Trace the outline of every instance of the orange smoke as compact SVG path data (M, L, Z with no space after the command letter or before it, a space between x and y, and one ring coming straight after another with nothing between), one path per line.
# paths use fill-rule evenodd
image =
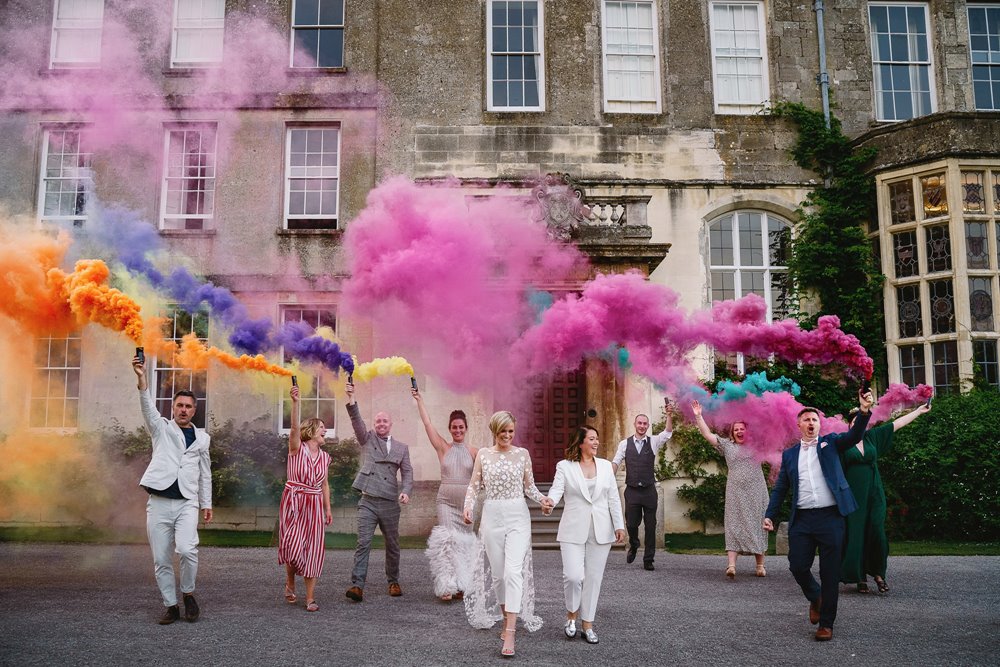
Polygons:
M47 278L48 271L58 267L69 245L69 239L65 234L56 238L28 233L13 240L0 232L0 293L3 297L0 301L0 313L10 318L32 336L66 335L77 328L75 318L65 301L58 298Z
M94 259L77 260L73 273L67 274L58 268L49 269L47 276L56 296L67 303L81 325L92 322L113 330L124 332L135 344L140 344L143 339L143 327L139 304L119 290L106 286L110 271L103 261Z
M199 341L195 333L189 333L183 337L179 353L177 357L180 366L194 370L203 370L207 368L210 359L214 359L231 369L243 371L248 370L254 370L280 376L292 376L292 371L271 363L262 355L251 356L244 354L238 357L213 347L208 347Z

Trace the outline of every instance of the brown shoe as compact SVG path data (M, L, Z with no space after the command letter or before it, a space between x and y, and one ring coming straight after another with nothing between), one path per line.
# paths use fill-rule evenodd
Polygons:
M357 586L353 586L346 591L346 597L350 599L355 602L361 602L363 599L363 589Z
M818 624L820 619L821 598L819 598L815 601L810 603L809 610L809 620L811 624Z
M171 624L180 619L180 613L178 605L173 605L166 608L163 616L159 619L158 624L165 625Z
M815 632L815 637L816 641L828 641L832 639L833 633L831 628L821 627Z
M402 596L402 592L401 588L399 584L394 582L389 584L388 588L388 592L390 596L397 597Z

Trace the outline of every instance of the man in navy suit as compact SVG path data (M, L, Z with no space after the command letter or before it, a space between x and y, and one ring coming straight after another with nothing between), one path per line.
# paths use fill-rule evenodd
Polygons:
M789 489L792 495L791 512L789 520L789 568L809 602L809 621L820 626L815 635L817 641L830 641L837 608L842 552L845 533L845 516L857 509L857 504L844 475L839 454L857 444L863 438L873 402L871 392L859 395L860 412L849 432L819 437L820 423L819 412L814 408L803 408L796 418L802 441L783 451L780 471L772 492L762 527L769 531L774 531L774 520ZM817 583L811 572L817 548L819 552L821 584Z

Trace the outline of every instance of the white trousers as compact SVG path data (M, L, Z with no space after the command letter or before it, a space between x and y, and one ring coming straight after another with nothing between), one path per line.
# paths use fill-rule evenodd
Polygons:
M155 577L165 606L177 605L177 597L173 561L174 551L180 556L180 586L182 594L194 592L198 563L198 501L193 499L171 499L150 494L147 504L147 534L153 556Z
M511 500L487 499L484 504L480 532L489 561L493 585L499 604L504 605L505 612L520 613L523 593L523 574L524 564L531 542L531 528L529 511L525 502L523 498Z
M562 558L564 591L567 612L577 612L580 620L592 623L594 619L605 567L612 544L597 544L592 521L587 543L581 544L560 542L560 550Z

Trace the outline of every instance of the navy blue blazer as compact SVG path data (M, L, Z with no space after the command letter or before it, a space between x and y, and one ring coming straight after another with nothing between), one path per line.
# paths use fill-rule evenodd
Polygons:
M851 429L845 433L820 436L818 446L818 456L823 476L836 501L840 515L845 516L856 510L858 506L843 472L840 460L840 453L862 441L871 413L858 413ZM792 496L791 510L789 525L794 524L798 493L798 465L801 442L783 451L780 470L771 494L765 517L771 519L776 525L775 516L780 509L786 494L790 488Z

